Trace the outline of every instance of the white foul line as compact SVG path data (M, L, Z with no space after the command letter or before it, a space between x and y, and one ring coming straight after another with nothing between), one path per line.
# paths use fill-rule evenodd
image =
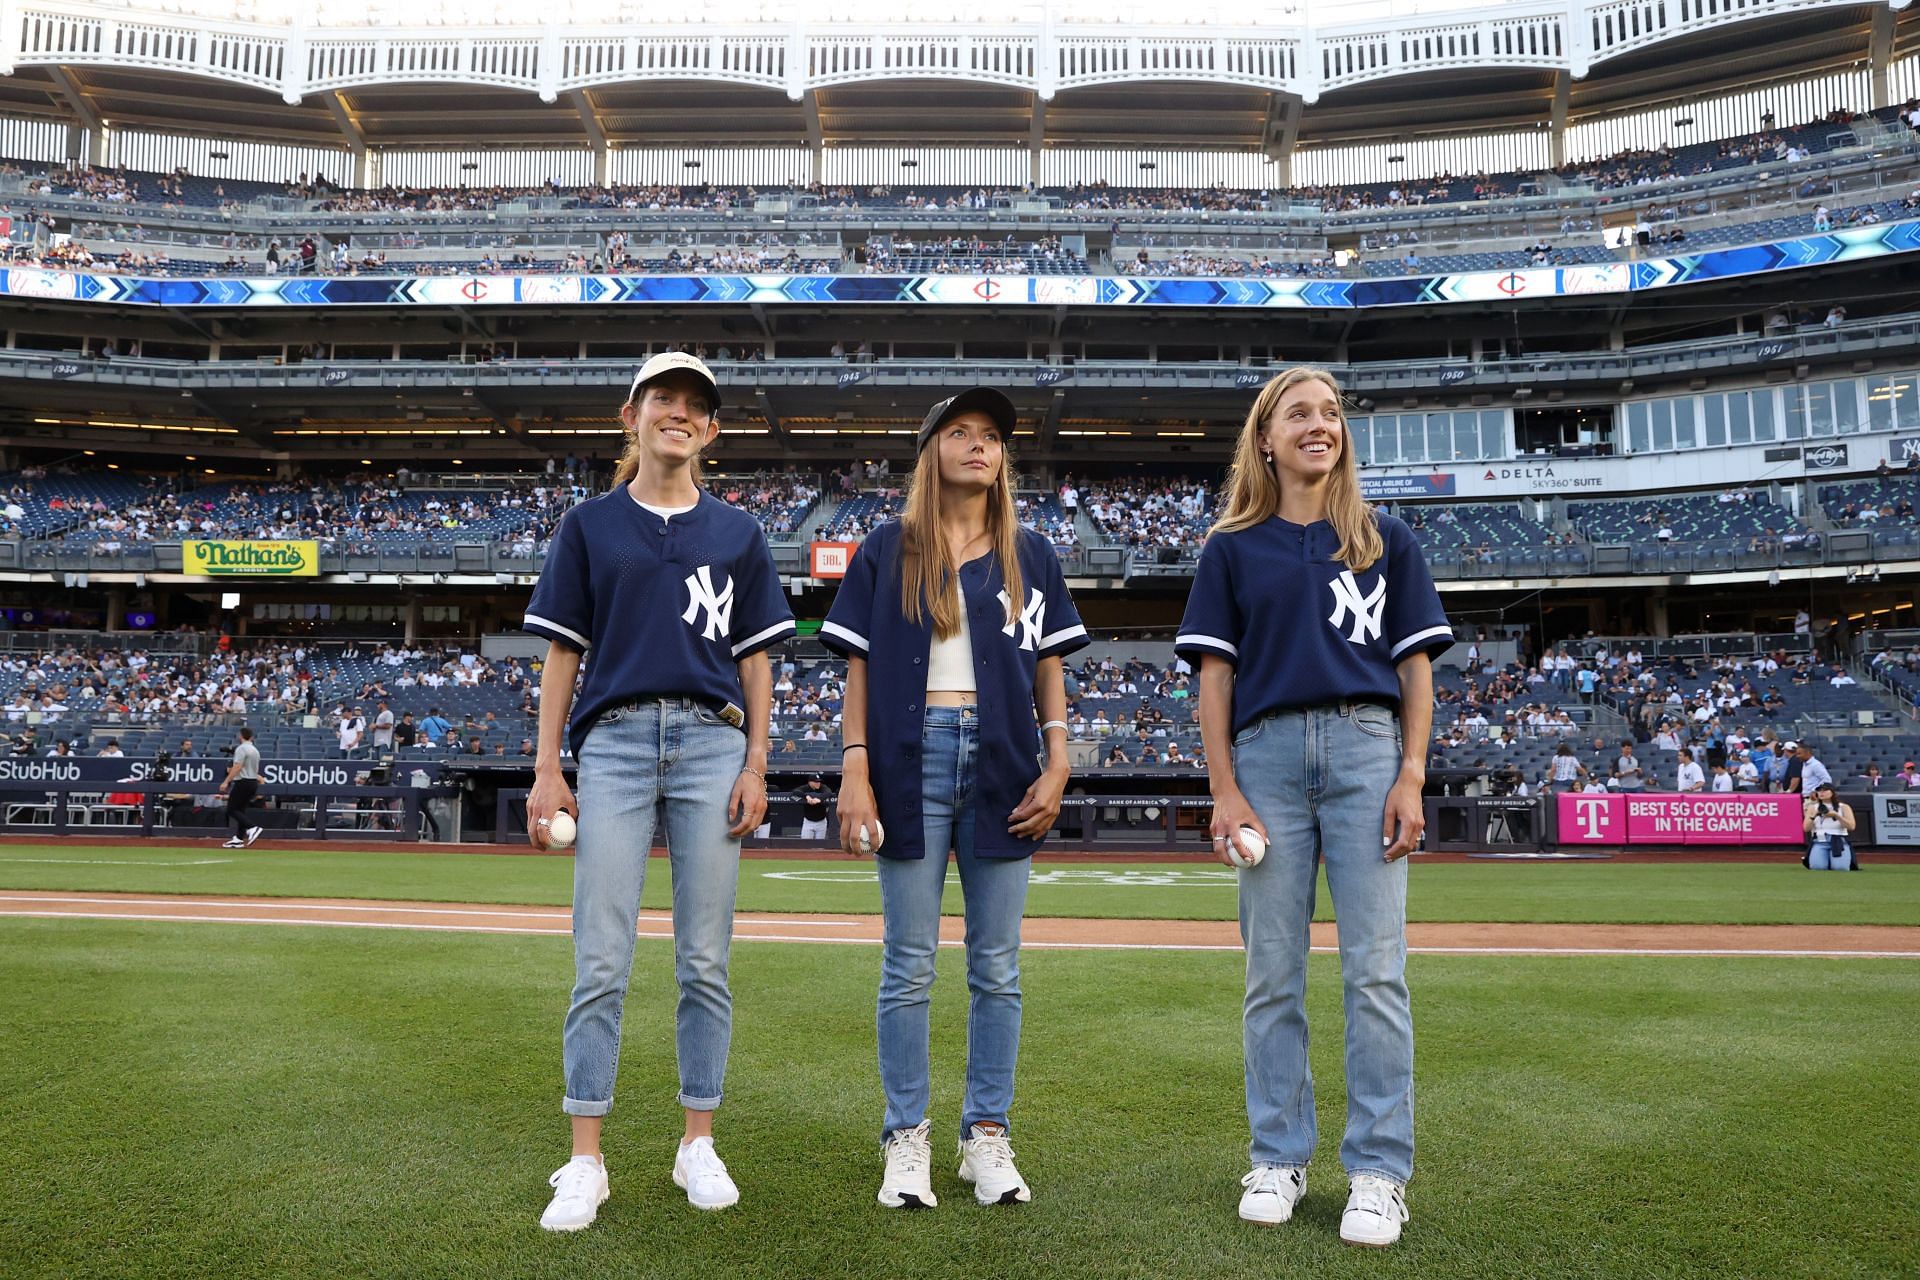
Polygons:
M109 898L36 894L30 897L12 897L0 892L0 914L6 914L5 904L59 903L93 905L214 907L255 905L285 911L384 913L402 912L418 915L471 916L505 916L541 920L571 920L571 911L540 912L504 905L495 910L423 906L404 904L343 904L280 902L250 903L173 897L144 899L117 896ZM835 928L858 928L861 920L809 920L811 926ZM735 925L779 925L791 923L789 919L768 920L740 917L735 919ZM640 922L671 923L671 914L640 914ZM201 919L187 916L161 917L154 918ZM285 923L319 923L286 919ZM93 918L115 918L99 914ZM216 920L236 917L208 917ZM79 915L92 913L52 913Z
M271 916L194 915L126 912L90 913L20 909L32 903L173 905L175 900L58 898L0 899L0 916L142 922L177 922L279 924L398 930L566 936L572 927L558 928L356 920L324 920ZM1453 956L1743 958L1920 959L1920 952L1764 949L1723 949L1589 948L1533 949L1518 947L1409 947L1409 953ZM1190 952L1234 952L1243 949L1237 944L1191 944L1100 942L1027 941L1022 948L1053 950L1096 950ZM736 935L734 941L879 945L881 940L804 934ZM518 915L535 919L567 919L564 915L429 908L421 911L447 915ZM330 908L312 904L295 904L307 910L397 910L377 907ZM639 930L637 937L671 941L673 933ZM1338 954L1338 946L1310 947L1315 954ZM941 940L944 948L963 948L963 940ZM815 922L849 927L859 921ZM193 906L225 906L221 903L181 902ZM782 921L738 922L776 924Z
M0 862L65 865L98 865L160 867L217 865L229 864L237 860L230 859L175 860L171 861L147 860L100 860L0 857Z

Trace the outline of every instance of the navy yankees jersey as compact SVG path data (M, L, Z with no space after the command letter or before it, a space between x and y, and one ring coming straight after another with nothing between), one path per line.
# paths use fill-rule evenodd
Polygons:
M975 775L975 854L984 857L1028 857L1041 843L1009 834L1007 818L1042 771L1044 748L1035 714L1033 688L1038 660L1073 652L1089 643L1051 545L1038 533L1022 529L1018 544L1025 600L1011 610L997 556L987 553L961 566L959 576L974 661L980 748ZM932 627L930 612L915 624L901 610L900 524L889 520L868 536L854 555L819 637L840 654L866 659L868 676L867 735L870 775L886 836L881 855L914 860L925 856L920 751Z
M568 740L575 756L598 717L609 709L645 697L692 697L716 709L728 704L744 706L737 661L793 634L795 627L761 525L751 516L702 491L694 510L666 519L641 507L624 486L568 509L553 540L523 622L523 629L587 653L584 681L574 701Z
M1358 574L1336 559L1340 539L1324 520L1304 527L1275 517L1250 528L1208 537L1176 640L1176 652L1198 668L1203 655L1223 657L1236 665L1232 716L1234 733L1279 710L1347 700L1373 700L1397 705L1400 694L1394 665L1409 654L1423 652L1435 658L1452 645L1452 631L1415 538L1399 519L1376 514L1385 553L1371 566Z

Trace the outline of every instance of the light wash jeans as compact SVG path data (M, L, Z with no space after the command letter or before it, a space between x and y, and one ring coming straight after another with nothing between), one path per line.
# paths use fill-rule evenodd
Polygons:
M1819 870L1841 869L1850 870L1853 866L1850 836L1818 836L1811 841L1807 862L1810 869ZM1835 856L1836 845L1840 849L1839 857Z
M1032 859L975 857L973 788L979 741L977 714L973 708L927 707L922 743L922 799L926 857L912 861L876 855L884 916L882 972L877 1011L878 1057L886 1104L882 1136L925 1120L930 1093L929 1014L949 848L956 854L964 897L966 961L970 996L962 1135L978 1122L1009 1123L1022 1012L1019 972L1020 931Z
M729 835L725 807L745 760L746 736L711 711L686 699L646 700L609 712L597 722L580 751L576 798L579 804L573 915L576 979L563 1031L566 1114L597 1117L611 1111L618 1062L622 1013L636 945L638 914L651 844L663 815L671 861L677 1006L676 1031L681 1106L699 1111L719 1107L732 1028L728 964L740 855L739 839Z
M1413 1148L1413 1037L1405 967L1406 860L1384 862L1381 832L1385 799L1400 770L1400 730L1396 715L1373 704L1338 704L1276 713L1236 735L1232 762L1239 786L1269 831L1269 850L1259 866L1239 871L1241 931L1246 950L1245 1083L1253 1164L1303 1169L1316 1149L1317 1129L1303 1000L1318 866L1323 858L1337 918L1344 1000L1348 1118L1340 1156L1348 1175L1373 1174L1403 1185L1411 1175Z

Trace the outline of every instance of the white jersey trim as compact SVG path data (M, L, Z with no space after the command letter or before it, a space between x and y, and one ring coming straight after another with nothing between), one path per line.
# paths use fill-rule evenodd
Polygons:
M548 619L528 613L523 617L523 625L543 628L569 640L584 650L591 648L591 641L570 628Z
M740 642L732 647L732 654L737 658L745 651L753 648L762 642L783 632L798 629L795 620L789 619L778 623Z
M1205 647L1221 651L1237 659L1238 655L1237 647L1221 639L1198 633L1176 635L1176 647L1186 645Z
M821 632L836 636L859 649L863 653L869 652L869 644L866 638L848 628L831 621L823 621L821 628Z
M1429 628L1407 637L1392 648L1390 657L1396 660L1407 649L1428 640L1444 636L1452 638L1452 625L1442 625Z

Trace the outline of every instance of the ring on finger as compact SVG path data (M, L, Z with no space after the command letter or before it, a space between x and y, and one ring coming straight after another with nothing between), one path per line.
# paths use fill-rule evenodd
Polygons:
M538 819L536 825L542 827L551 827L551 818L541 817L543 818Z

